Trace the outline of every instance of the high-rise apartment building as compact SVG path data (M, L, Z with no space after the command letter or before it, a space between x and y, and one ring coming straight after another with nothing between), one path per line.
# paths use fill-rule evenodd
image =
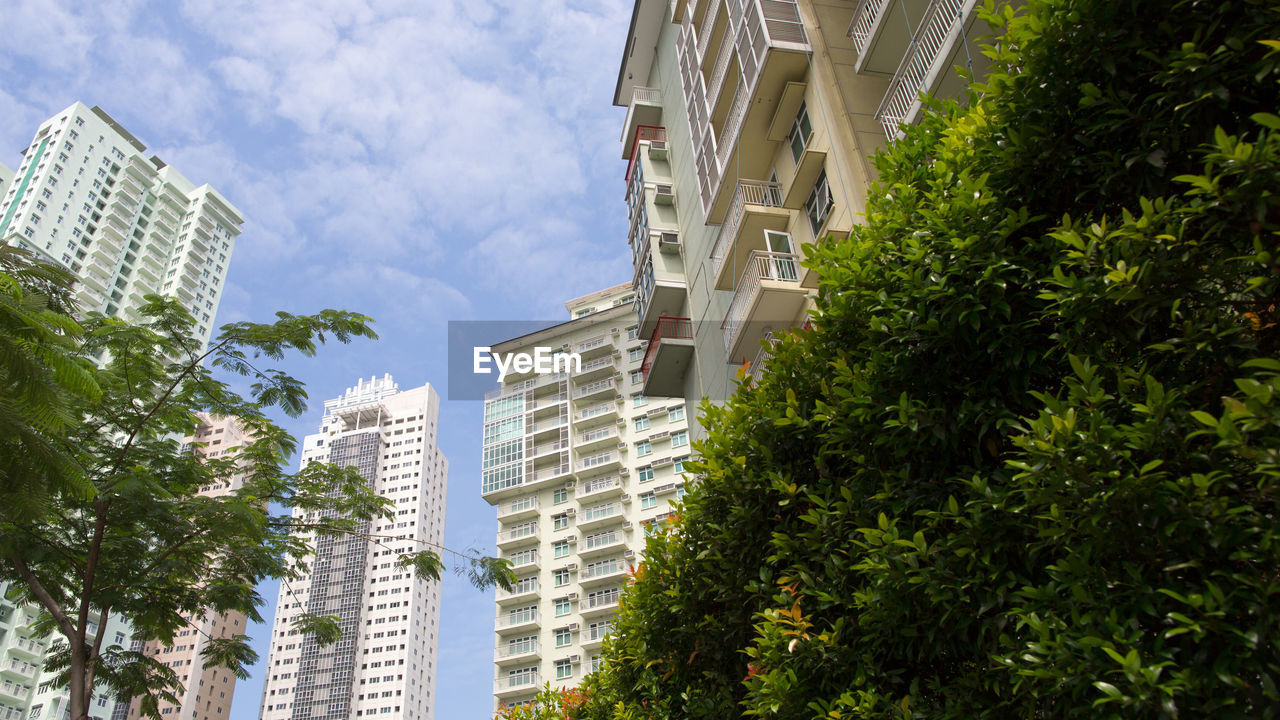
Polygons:
M15 172L2 163L0 163L0 197L6 197L9 187Z
M579 354L581 366L555 373L513 372L484 401L482 497L497 508L499 554L513 563L517 578L513 591L496 591L495 706L529 702L544 682L560 687L577 686L584 675L597 668L603 639L610 632L620 593L643 547L646 529L669 514L669 503L683 494L683 463L689 455L688 426L684 399L651 399L643 392L643 369L652 361L633 311L634 296L630 282L565 303L572 320L493 346L493 353L535 352L535 348Z
M146 146L100 109L76 103L39 126L10 184L0 197L0 242L27 248L46 260L67 267L80 279L77 296L82 308L128 319L149 293L178 297L196 320L197 340L202 348L209 340L234 245L243 221L239 211L208 184L196 186L155 155L145 156Z
M168 720L228 720L237 677L226 668L206 666L202 654L210 639L245 633L246 618L243 613L228 612L223 614L188 618L189 627L178 632L174 644L166 646L156 641L135 642L132 649L153 657L177 673L185 688L177 703L160 702L160 713ZM199 457L217 458L249 443L252 439L234 418L201 414L201 423L195 435L185 439ZM201 488L197 494L210 497L226 496L243 487L244 476L236 473ZM117 704L112 720L141 720L140 702Z
M434 698L441 582L417 578L411 570L396 566L399 554L437 547L443 543L448 464L436 445L440 397L430 384L402 392L390 376L362 380L340 397L327 401L319 432L304 438L301 463L323 462L356 467L374 491L394 502L394 519L367 523L360 534L314 537L315 554L303 579L282 584L276 607L261 708L260 720L331 720L374 717L384 720L430 720ZM301 613L338 616L342 635L338 642L322 647L292 625Z
M644 368L645 393L722 401L733 391L739 367L761 368L771 333L804 324L817 287L815 274L801 265L805 245L849 233L864 210L867 190L874 173L868 158L922 113L921 93L955 97L966 88L956 65L981 75L990 63L980 52L978 37L990 31L976 16L971 0L636 0L613 104L627 108L622 140L631 248L641 336L650 341L651 362Z

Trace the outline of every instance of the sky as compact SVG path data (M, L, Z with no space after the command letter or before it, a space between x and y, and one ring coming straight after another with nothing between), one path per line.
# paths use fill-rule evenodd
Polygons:
M375 317L379 340L323 348L315 359L289 359L282 367L305 382L313 402L304 416L282 423L298 437L318 429L324 399L338 396L359 379L390 372L404 390L430 381L447 395L446 323L451 320L558 320L566 317L563 301L630 280L620 136L625 110L611 105L631 10L631 0L94 0L5 0L0 11L0 163L16 168L39 123L77 101L100 106L159 156L196 184L210 183L242 211L246 221L234 252L217 321L268 320L277 309L301 314L339 307ZM435 718L469 720L492 716L493 591L479 591L452 574L444 580ZM442 403L440 445L450 462L446 545L494 552L495 512L479 496L481 402L447 399ZM235 693L232 720L257 718L276 587L264 584L266 624L249 628L261 661Z

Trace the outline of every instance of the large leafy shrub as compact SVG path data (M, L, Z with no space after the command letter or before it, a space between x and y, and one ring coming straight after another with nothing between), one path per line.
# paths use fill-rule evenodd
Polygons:
M1280 101L1280 10L1271 3L1031 0L1021 10L988 15L1005 32L992 53L998 67L967 106L929 115L881 157L864 228L809 250L823 293L811 328L779 342L764 378L720 407L705 405L699 480L673 529L650 540L644 565L625 595L604 672L590 680L588 717L671 718L785 717L1274 717L1280 714L1278 633L1280 456L1280 263Z

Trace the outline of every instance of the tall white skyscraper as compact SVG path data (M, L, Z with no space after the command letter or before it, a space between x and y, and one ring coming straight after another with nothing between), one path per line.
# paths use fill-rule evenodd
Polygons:
M397 567L397 555L443 544L448 464L436 445L439 395L429 384L401 392L390 375L360 381L342 396L326 402L320 431L305 438L301 465L322 461L357 468L373 490L395 502L395 519L368 523L365 534L315 538L316 551L307 577L281 586L273 627L260 717L264 720L330 720L373 717L383 720L430 720L434 697L441 582L418 579L411 570ZM338 616L342 640L322 647L292 627L301 612Z
M144 156L147 147L103 111L78 102L40 125L6 189L3 169L0 174L0 242L21 246L70 269L79 279L78 298L83 309L129 319L146 294L155 293L179 298L196 319L199 346L207 345L234 244L244 221L239 211L208 184L196 186L155 155Z

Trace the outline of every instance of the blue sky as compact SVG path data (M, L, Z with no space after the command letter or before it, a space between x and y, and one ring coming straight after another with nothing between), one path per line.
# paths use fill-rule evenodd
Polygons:
M429 381L446 391L446 321L559 319L564 300L629 280L619 136L624 111L610 105L632 4L629 0L269 0L97 0L87 3L9 0L0 11L0 161L13 168L40 122L77 100L102 107L165 160L197 184L209 182L241 209L247 219L233 258L217 320L266 319L277 309L306 313L330 306L373 315L381 340L322 350L318 359L287 362L286 368L306 382L313 401L308 414L286 424L298 437L317 428L324 399L340 394L358 378L391 372L404 389ZM493 638L491 596L450 575L445 581L436 712L441 720L490 717ZM477 401L445 401L441 415L441 446L451 462L446 543L493 551L494 511L478 497L480 406ZM256 719L263 679L260 669L237 687L232 719ZM268 626L250 629L265 665ZM275 586L262 587L268 614L274 605Z

